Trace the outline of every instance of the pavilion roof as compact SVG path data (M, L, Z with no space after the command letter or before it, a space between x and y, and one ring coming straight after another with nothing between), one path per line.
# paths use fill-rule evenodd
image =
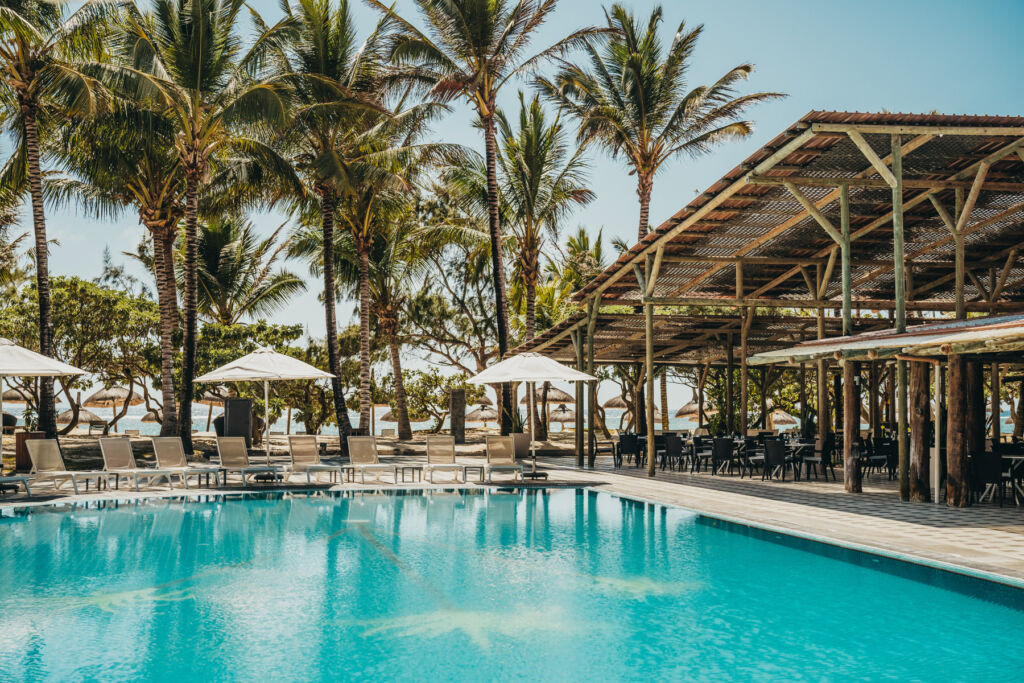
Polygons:
M654 332L654 355L656 364L694 365L724 363L729 342L738 347L743 319L735 315L659 314L653 318ZM597 364L642 362L645 356L644 315L633 313L599 313L594 325L594 359ZM748 352L758 352L790 346L798 340L817 337L816 317L788 315L754 315L749 324ZM537 352L563 362L573 362L577 358L571 337L587 328L587 318L583 313L574 315L517 347L510 353ZM891 324L886 318L856 319L854 329L863 330ZM841 318L825 317L825 334L836 335L841 333L842 323Z
M1024 347L1024 314L971 318L963 320L946 320L911 326L902 334L890 329L866 332L849 336L827 339L806 341L790 347L758 352L747 361L753 365L802 362L822 358L853 359L880 359L898 356L924 356L947 355L953 353L992 356L1005 355L1008 361L1019 360L1020 352Z
M946 220L957 223L955 208L976 195L976 202L963 227L968 278L965 289L968 309L992 312L1024 310L1024 261L1015 256L1024 246L1024 117L812 111L757 151L654 230L573 296L582 302L598 296L603 304L639 304L643 298L634 269L651 259L655 282L646 293L657 304L836 307L841 293L839 247L818 219L840 227L839 182L849 186L853 308L890 309L895 295L892 258L892 189L886 180L893 134L901 135L905 248L908 271L908 310L951 311L954 305L954 239ZM737 270L743 279L742 299L737 298ZM979 192L970 192L977 179Z

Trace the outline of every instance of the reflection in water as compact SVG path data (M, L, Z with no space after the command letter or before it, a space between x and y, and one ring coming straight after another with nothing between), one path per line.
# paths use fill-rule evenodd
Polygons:
M893 620L916 619L907 647L953 648L977 677L1014 671L1012 635L1024 627L1021 613L984 601L696 522L691 513L619 499L591 491L459 491L396 494L343 492L213 496L36 509L0 522L0 680L333 680L339 678L670 678L758 678L766 661L790 678L820 678L824 660L835 677L941 677L941 670L901 669L909 660L886 654L855 634L881 632ZM923 606L958 614L957 621L938 624L914 613ZM859 596L836 593L834 585L870 585L870 611ZM760 656L741 661L734 653L756 651Z

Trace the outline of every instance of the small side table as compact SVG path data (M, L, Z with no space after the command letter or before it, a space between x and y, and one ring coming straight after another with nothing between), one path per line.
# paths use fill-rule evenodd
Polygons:
M403 465L399 467L401 474L401 482L406 483L406 473L409 472L412 482L422 481L423 468L419 465Z
M465 465L465 482L468 483L469 479L469 475L470 471L476 471L478 474L478 482L483 482L485 474L485 466L481 465Z

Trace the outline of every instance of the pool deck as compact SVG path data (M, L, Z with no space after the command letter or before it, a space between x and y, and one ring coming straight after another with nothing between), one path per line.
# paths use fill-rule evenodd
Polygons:
M654 479L633 467L613 469L609 458L601 458L594 469L577 469L568 457L540 458L539 463L550 475L549 486L587 486L625 497L682 507L736 522L971 573L1024 587L1024 510L1008 502L1003 509L990 502L959 510L929 503L899 503L894 482L876 474L866 478L862 495L844 493L841 472L839 482L815 480L765 482L730 476L659 471ZM28 499L21 493L0 497L0 508L58 502L67 503L104 498L132 499L173 495L213 493L212 489L155 488L138 493L124 489L77 495L57 494L48 483L34 488L35 497ZM451 481L435 483L383 483L319 485L323 488L350 490L392 488L452 488ZM381 460L398 465L422 463L422 456L396 456ZM295 490L309 488L297 477L286 488ZM481 464L482 458L460 457L461 464ZM473 481L459 486L478 488L482 485ZM219 491L242 491L237 485ZM264 490L266 486L249 486L247 490Z

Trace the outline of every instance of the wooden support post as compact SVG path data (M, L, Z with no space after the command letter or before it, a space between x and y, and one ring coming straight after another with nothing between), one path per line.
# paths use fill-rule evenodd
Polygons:
M726 369L726 406L719 407L720 413L724 413L725 417L725 425L726 433L730 434L734 433L733 411L733 382L734 364L733 341L732 336L730 333L727 337L726 360L727 360Z
M596 458L596 427L595 423L597 403L597 380L588 381L587 418L587 453L589 466L593 468ZM596 297L591 303L585 340L586 344L586 372L595 376L595 335L596 323L600 306L600 299Z
M818 438L824 440L830 432L830 423L827 381L827 375L828 361L820 358L817 362L816 382L817 388L817 424ZM819 263L816 267L816 278L814 290L821 291L825 286L827 281L824 267ZM824 339L825 332L824 310L820 309L816 312L816 324L817 339Z
M646 413L647 437L648 476L654 477L656 464L655 460L656 452L654 420L654 362L653 345L654 341L653 320L653 305L647 302L644 306L645 326L645 354L646 376Z
M909 445L907 436L908 428L908 414L907 391L908 380L907 373L907 360L898 360L896 366L897 416L898 471L899 477L899 490L900 500L907 501L910 496L909 456Z
M584 463L584 387L582 382L575 382L575 389L576 410L575 419L575 431L574 436L576 455L576 466L582 468ZM576 368L584 372L584 354L582 329L572 330L571 336L576 358Z
M967 361L965 371L967 423L966 434L966 445L968 454L973 456L984 453L986 432L985 425L984 374L984 365L976 361Z
M844 411L845 405L842 399L843 393L843 376L838 370L833 376L833 395L835 403L834 410L834 428L836 433L842 433L844 428Z
M841 228L841 243L842 301L843 335L848 336L852 334L851 285L851 252L849 186L843 183L840 187Z
M808 418L807 403L806 370L806 363L801 362L799 372L799 391L800 413L800 431L805 440L810 437L807 427L807 416Z
M951 507L967 507L969 503L969 487L966 430L967 429L966 372L964 357L960 355L949 355L947 418L947 472L946 495L947 505Z
M964 237L957 229L959 219L963 212L964 200L963 190L958 187L955 191L955 203L954 212L958 221L950 227L954 238L955 278L954 283L955 307L955 315L957 319L966 319L966 304L964 291L966 267L965 260Z
M941 499L941 493L940 489L943 465L943 451L942 446L945 442L944 422L946 390L944 381L945 374L942 362L933 364L935 393L933 402L935 419L934 432L934 444L930 466L931 483L933 502L937 505Z
M991 412L993 417L991 434L994 444L998 444L1001 438L1000 415L1000 387L999 364L994 361L991 365Z
M927 502L931 501L929 477L929 389L929 378L930 364L922 362L912 362L910 366L909 400L910 410L910 467L909 472L910 500L917 502Z
M880 403L878 373L878 367L876 362L871 362L868 366L868 385L869 407L869 419L872 438L877 441L881 436Z
M843 445L844 467L844 486L846 491L850 493L862 493L862 487L859 458L855 457L853 447L859 435L860 380L859 382L860 366L858 362L848 360L843 363L843 380L842 384L843 398Z
M894 284L895 294L896 318L896 328L898 332L904 332L906 328L906 280L904 270L905 255L904 250L904 226L902 172L902 154L900 134L892 134L891 142L892 174L895 180L892 191L893 209L892 215L893 231Z
M741 436L746 436L749 427L748 408L748 400L749 396L748 385L748 335L750 324L753 318L753 309L748 308L744 312L743 321L741 327L740 394L740 422Z
M708 375L710 371L710 362L706 362L701 371L698 382L697 403L698 401L698 420L697 429L704 427L705 421L704 407L705 401L704 389Z

